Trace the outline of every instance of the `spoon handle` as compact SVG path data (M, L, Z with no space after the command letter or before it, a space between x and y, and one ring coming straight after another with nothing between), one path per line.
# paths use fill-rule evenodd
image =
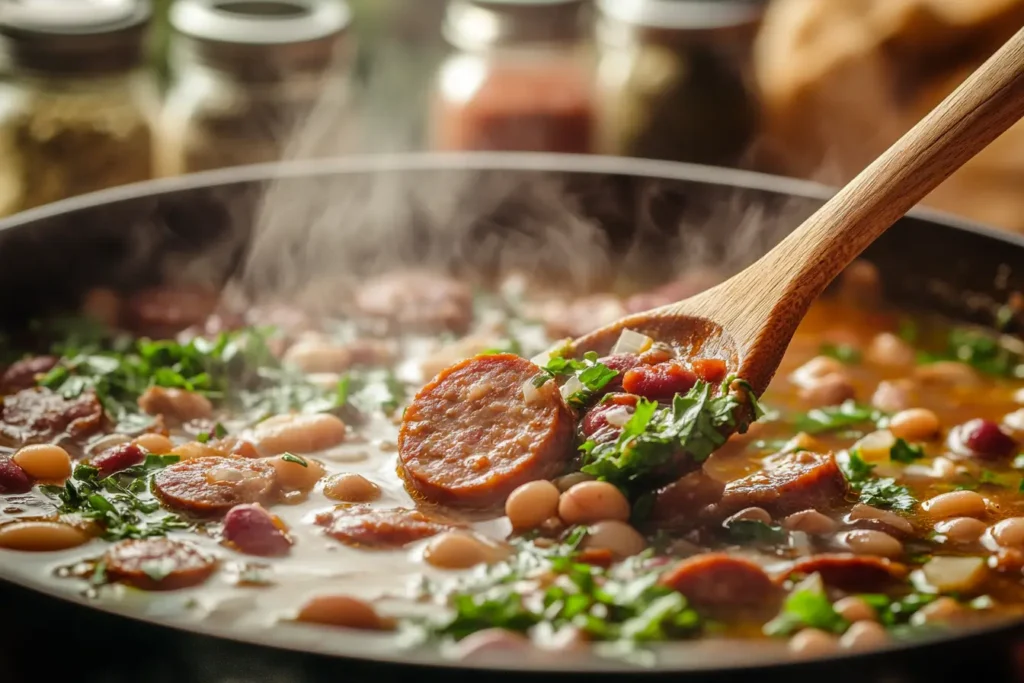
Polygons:
M789 312L802 316L807 307L850 262L926 195L1024 115L1024 29L1019 31L944 101L747 272L759 289L780 302L772 316Z

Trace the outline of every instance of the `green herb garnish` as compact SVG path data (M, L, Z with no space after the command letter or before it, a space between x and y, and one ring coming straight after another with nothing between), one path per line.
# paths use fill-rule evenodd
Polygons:
M742 519L730 522L725 527L730 540L739 543L752 543L766 545L777 545L787 542L788 534L779 526L767 524L757 520Z
M803 628L814 628L831 633L842 634L850 624L837 613L826 595L821 591L809 589L797 589L788 596L779 615L763 626L764 635L779 637L788 636Z
M890 459L893 461L907 464L923 458L924 456L923 448L919 445L912 445L900 437L895 443L890 450Z
M840 463L841 468L848 481L851 488L859 496L860 502L875 507L900 511L911 511L916 506L917 501L908 488L900 485L892 478L882 478L874 477L872 473L875 466L865 462L856 451L850 451L847 463Z
M308 467L308 462L304 459L298 456L291 453L285 453L280 457L284 461L294 463L299 465L303 467Z
M820 354L834 358L846 364L852 365L859 364L862 359L862 352L854 346L846 344L823 344L820 348Z
M540 387L550 380L575 376L583 387L566 398L567 404L578 409L584 406L619 373L603 364L598 362L598 355L594 352L586 352L583 361L554 355L543 368L541 373L533 380L534 387Z
M877 423L885 417L884 413L875 409L865 406L860 406L851 399L837 406L832 406L814 409L798 418L795 425L797 430L810 434L816 434L840 430L863 425L867 423Z

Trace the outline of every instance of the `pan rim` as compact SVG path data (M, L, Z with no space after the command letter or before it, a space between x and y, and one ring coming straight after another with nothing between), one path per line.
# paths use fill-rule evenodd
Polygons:
M357 155L324 159L262 163L140 182L70 198L0 219L0 232L27 227L40 222L110 204L208 188L293 178L372 173L434 170L574 173L672 180L738 188L823 201L835 194L836 188L816 182L758 172L684 163L610 156L536 153L474 152L467 153L413 152L375 155ZM777 658L729 663L697 661L683 666L657 666L647 669L595 658L569 668L558 666L556 661L492 664L447 659L435 648L429 653L411 650L392 653L360 651L357 642L295 637L282 641L269 628L263 633L253 630L239 631L176 619L142 614L116 603L95 603L80 595L34 584L20 577L13 577L0 565L0 580L29 591L115 616L181 632L277 650L386 665L462 671L536 673L627 673L631 675L737 673L748 671L795 671L807 666L835 666L849 660L863 661L890 654L978 638L994 638L1024 631L1024 620L904 642L866 653L842 653L806 662ZM934 209L917 206L907 216L1024 248L1024 237Z

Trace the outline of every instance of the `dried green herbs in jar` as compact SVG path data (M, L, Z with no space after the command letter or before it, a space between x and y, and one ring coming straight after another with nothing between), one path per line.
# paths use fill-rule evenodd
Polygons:
M6 215L79 194L151 178L153 173L151 123L157 95L142 67L144 59L143 40L151 12L148 0L61 5L60 12L53 3L9 6L0 16L0 42L7 59L7 75L0 86L0 215Z

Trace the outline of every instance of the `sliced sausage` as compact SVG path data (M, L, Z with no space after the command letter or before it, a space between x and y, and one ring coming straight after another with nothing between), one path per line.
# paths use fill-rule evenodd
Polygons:
M168 506L177 510L200 516L222 515L238 504L262 502L269 497L275 487L276 471L272 465L261 460L227 457L203 457L179 462L160 471L152 478L153 492Z
M131 296L126 302L124 313L127 327L141 335L159 339L170 338L189 327L204 324L207 319L217 308L219 297L218 292L198 287L159 287L142 290Z
M103 407L94 393L87 391L74 398L68 398L44 388L31 388L5 397L3 403L2 422L0 429L5 436L21 445L51 442L62 435L78 441L99 431L105 422Z
M725 484L707 475L702 469L691 473L657 491L652 512L652 519L665 525L677 527L693 525L700 520L702 511L720 501L725 489Z
M0 494L27 493L32 487L32 481L25 471L9 456L4 455L0 457Z
M148 452L137 444L129 442L114 446L103 451L92 459L90 464L98 469L101 477L105 477L116 472L123 470L143 462Z
M45 374L55 367L59 361L58 357L46 355L28 358L18 361L7 368L0 380L0 394L11 394L35 386L37 375Z
M462 335L467 332L472 321L473 299L471 289L463 283L446 276L424 272L404 272L389 274L367 281L355 292L355 302L358 309L366 315L389 320L400 328L435 332L448 330Z
M697 375L679 361L670 361L653 365L642 365L629 370L623 375L622 386L624 391L642 396L649 399L660 400L670 400L677 394L685 394L697 383Z
M210 577L216 568L216 560L190 543L164 538L149 538L122 541L110 548L104 557L107 575L113 581L121 582L143 590L155 591L174 590L200 585Z
M779 588L759 565L749 560L722 553L708 553L684 560L661 576L660 582L682 593L693 604L701 606L723 606L752 607L761 606L781 595Z
M779 460L776 464L727 485L719 507L721 513L728 514L749 507L761 507L776 517L811 508L821 510L827 510L845 502L848 491L848 484L831 453L819 454L803 451Z
M500 506L514 489L529 481L554 478L563 470L572 456L573 417L552 382L533 392L528 403L523 386L539 374L540 369L528 360L509 354L498 354L467 359L445 370L419 392L405 412L399 436L400 471L410 492L432 502L456 506L482 508Z
M835 554L820 554L798 561L788 570L778 575L775 580L780 583L791 577L809 575L817 572L827 586L853 592L876 590L904 578L907 572L906 566L880 557L837 553Z
M434 536L455 526L431 517L420 511L403 508L385 509L373 509L366 506L353 506L341 508L317 515L316 523L326 528L326 534L339 541L348 545L377 549L396 549L413 542Z

